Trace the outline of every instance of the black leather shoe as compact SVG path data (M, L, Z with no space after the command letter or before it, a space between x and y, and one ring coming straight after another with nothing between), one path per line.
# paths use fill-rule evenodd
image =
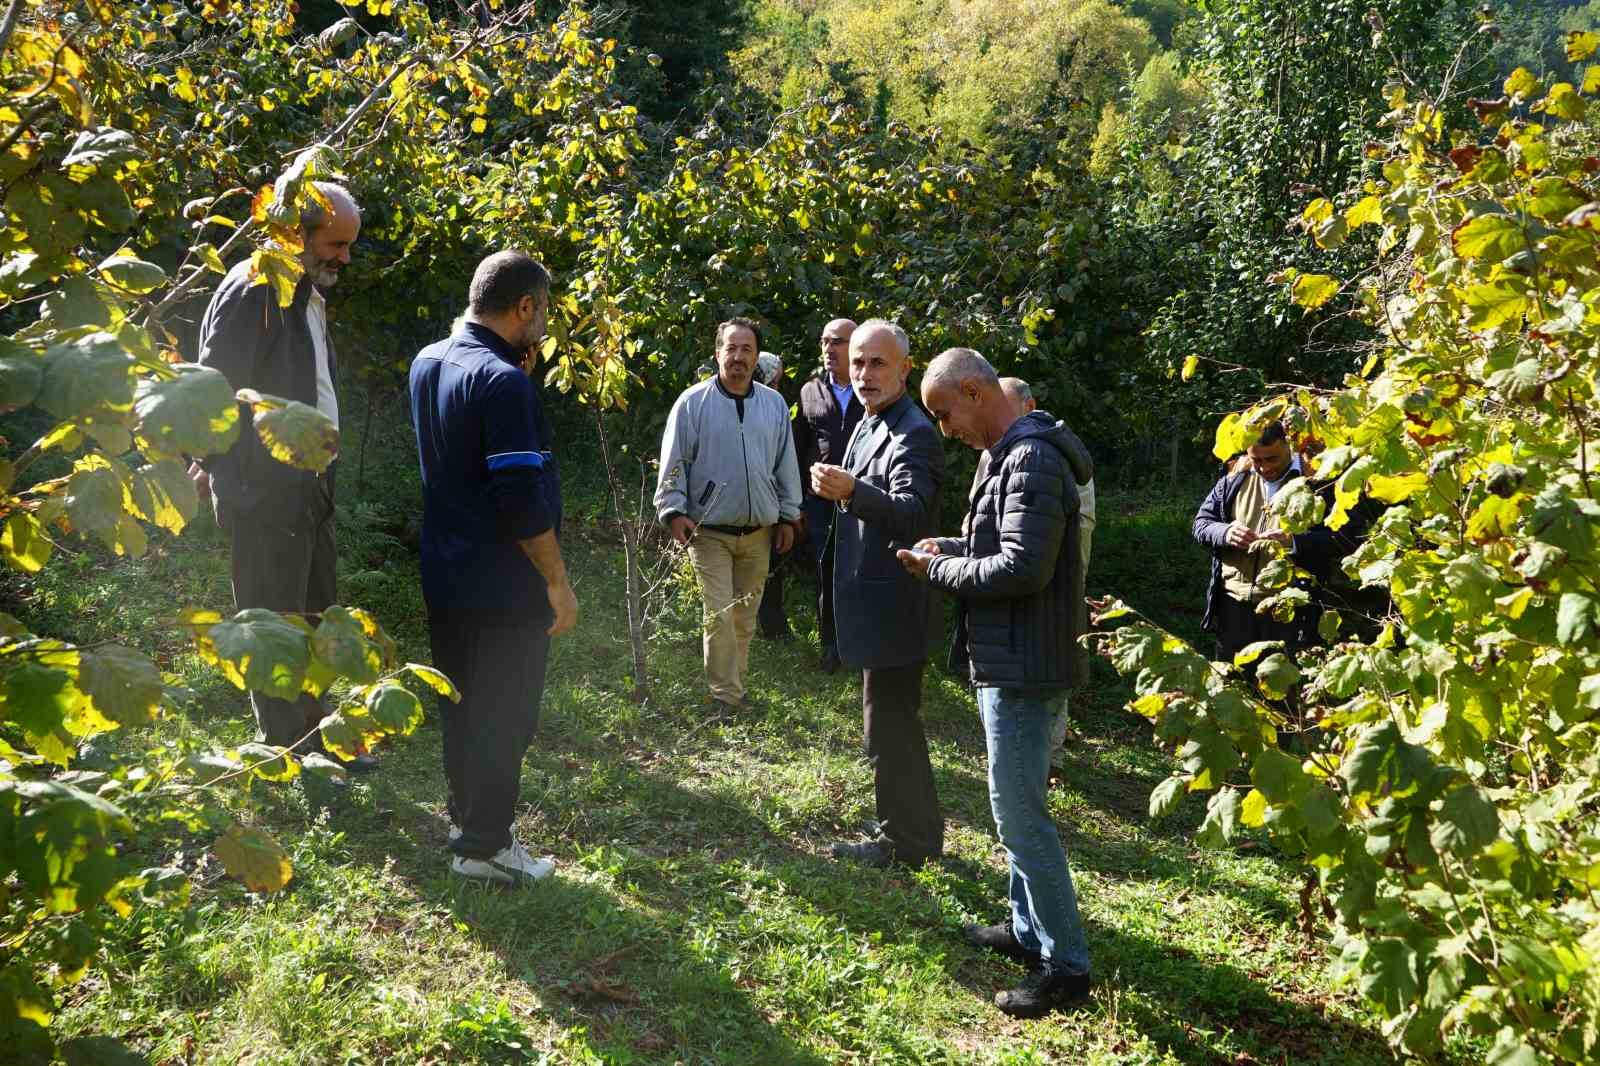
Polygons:
M360 774L371 773L380 767L380 761L374 756L370 754L361 754L351 759L347 760L334 757L335 761L349 773Z
M853 860L871 868L886 868L896 860L892 847L885 842L877 840L869 840L862 842L836 842L830 846L830 853L834 858Z
M1014 960L1031 966L1039 963L1041 957L1038 952L1029 949L1020 943L1015 935L1011 919L1007 918L1003 923L987 926L975 924L962 925L963 936L973 945L992 951Z
M997 992L994 998L996 1007L1009 1016L1019 1018L1039 1018L1054 1010L1064 1009L1087 1000L1090 989L1090 978L1088 974L1071 974L1050 961L1040 959L1018 987Z
M837 672L841 666L841 661L836 655L830 654L825 654L818 663L818 670L824 674L832 674Z

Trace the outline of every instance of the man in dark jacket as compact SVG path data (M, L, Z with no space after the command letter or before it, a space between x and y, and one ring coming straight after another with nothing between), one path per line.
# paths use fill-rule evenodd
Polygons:
M350 193L336 184L316 182L323 200L302 214L304 272L289 307L280 307L272 286L252 278L249 259L233 266L215 292L202 321L198 363L220 370L235 389L248 388L317 408L338 427L335 351L329 338L323 290L333 286L360 231L361 214ZM206 459L196 486L211 493L217 521L230 538L233 595L237 609L260 608L312 616L335 601L334 466L320 475L279 462L268 453L255 432L245 429L229 452ZM250 693L261 740L305 752L322 750L316 732L325 710L320 700L305 694L293 701ZM351 770L372 770L377 760L365 754L344 765ZM241 404L240 420L249 426L251 409Z
M529 376L530 350L543 337L550 279L542 265L521 251L487 256L473 274L467 318L450 337L423 349L413 360L408 381L423 485L422 578L434 664L455 682L461 697L456 705L440 700L444 762L451 821L452 874L498 884L528 883L549 876L555 864L531 854L512 833L522 762L537 725L551 638L575 624L577 605L557 541L561 515L560 483L539 393Z
M797 455L802 475L818 462L833 465L842 464L846 445L863 415L862 403L854 393L849 376L849 342L857 327L854 321L842 318L829 321L821 333L822 366L801 388L794 428ZM802 504L813 567L817 567L819 587L818 622L822 672L833 673L840 665L836 642L831 577L820 568L835 512L834 504L811 493L807 476L801 478L807 492Z
M893 861L915 866L942 855L943 828L920 711L922 678L934 614L933 591L897 565L893 552L933 533L944 469L942 448L932 425L905 390L910 367L909 340L899 325L871 319L855 330L849 346L852 383L867 412L847 445L842 466L818 462L808 471L813 494L836 508L822 569L832 580L840 660L847 666L862 669L864 742L874 772L878 833L863 843L835 843L832 854L883 867Z
M985 453L971 492L963 537L928 539L897 553L905 568L961 600L955 640L964 646L986 734L992 814L1010 862L1010 919L996 926L965 926L969 941L1030 965L1022 985L996 994L996 1005L1009 1016L1036 1017L1088 994L1089 954L1066 856L1046 804L1049 741L1052 725L1081 671L1075 650L1082 629L1076 601L1081 595L1077 483L1089 453L1065 425L1038 411L1017 419L991 365L973 350L957 348L939 355L924 375L921 397L942 431Z
M1203 627L1216 635L1216 659L1227 662L1250 643L1272 640L1283 641L1289 653L1316 642L1321 604L1297 611L1292 621L1281 621L1255 610L1274 591L1257 581L1262 568L1281 549L1295 565L1309 572L1324 587L1340 559L1355 549L1372 516L1370 503L1360 503L1338 533L1320 524L1299 535L1281 530L1270 506L1277 493L1305 475L1303 459L1293 453L1281 422L1270 422L1247 451L1212 488L1192 521L1194 540L1211 550L1212 560ZM1327 484L1312 489L1326 494Z

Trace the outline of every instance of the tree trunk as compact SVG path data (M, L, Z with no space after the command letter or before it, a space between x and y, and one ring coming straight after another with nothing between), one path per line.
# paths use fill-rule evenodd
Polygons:
M610 449L602 412L596 404L594 409L606 475L623 542L625 560L627 617L632 656L633 689L632 697L635 702L643 702L648 694L648 680L644 633L643 581L639 556L640 547L638 531L626 508L620 482Z

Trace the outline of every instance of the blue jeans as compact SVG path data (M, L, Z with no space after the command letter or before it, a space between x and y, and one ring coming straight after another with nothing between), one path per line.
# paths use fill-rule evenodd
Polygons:
M1066 855L1046 802L1052 728L1067 699L1066 690L1022 690L979 685L976 692L987 741L991 807L1000 839L1007 852L1010 868L1010 898L1014 933L1019 943L1073 974L1089 973L1088 949Z

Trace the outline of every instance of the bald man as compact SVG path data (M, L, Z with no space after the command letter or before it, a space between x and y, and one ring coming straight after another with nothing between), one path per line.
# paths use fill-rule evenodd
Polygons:
M820 337L821 364L817 372L802 385L794 426L796 449L806 493L802 506L812 563L817 569L819 586L818 629L821 648L820 669L827 674L836 671L841 663L837 652L830 576L821 571L823 551L832 527L834 507L811 492L805 473L817 462L836 465L843 461L844 449L863 413L863 406L853 391L849 374L849 344L857 324L848 318L836 318L825 324Z
M957 643L964 646L986 737L992 814L1010 865L1010 914L996 926L965 925L968 941L1028 965L1029 974L1019 986L995 994L996 1007L1014 1017L1037 1017L1086 998L1090 986L1088 948L1066 855L1047 803L1048 738L1070 688L1082 681L1076 647L1080 635L1081 565L1077 542L1078 485L1092 473L1087 450L1066 425L1039 411L1018 418L991 365L973 349L955 348L943 353L930 364L921 384L922 400L943 433L981 452L961 536L926 539L896 554L908 571L958 598Z
M1085 582L1090 562L1092 536L1096 521L1095 487L1093 477L1089 477L1077 484L1080 505L1079 514L1079 545L1081 560L1080 575ZM1000 384L1015 417L1019 419L1037 409L1037 404L1028 382L1018 377L1001 377ZM1065 706L1052 730L1051 743L1052 776L1064 780L1062 756L1070 722ZM1080 626L1087 632L1088 620L1086 602L1081 594L1077 598L1081 606ZM1083 678L1087 678L1089 663L1087 648L1078 648ZM1087 472L1092 473L1092 466Z
M280 308L272 286L253 284L249 258L233 266L217 289L202 320L198 362L221 371L234 389L248 388L314 406L338 428L341 419L335 390L336 356L329 334L323 292L335 284L361 229L361 211L350 193L338 184L315 182L322 199L301 212L304 272L289 306ZM194 471L198 488L209 486L218 523L230 538L233 595L237 609L255 607L312 616L335 601L334 466L320 475L284 464L270 456L255 432L246 427L228 452L204 460L204 471ZM292 701L250 694L261 741L300 752L323 752L317 726L325 712L320 700L304 694ZM364 771L377 766L370 755L344 763L349 770ZM252 409L241 407L241 420L249 424Z
M866 413L847 445L842 464L815 463L810 469L811 491L837 509L822 571L831 576L840 658L845 665L862 670L864 745L874 773L878 831L871 840L834 843L832 854L881 868L893 862L914 866L942 856L943 826L920 711L922 678L936 612L931 588L903 571L894 552L934 533L944 469L943 451L933 426L906 391L911 366L909 337L893 322L870 320L854 331L849 344L851 381Z

